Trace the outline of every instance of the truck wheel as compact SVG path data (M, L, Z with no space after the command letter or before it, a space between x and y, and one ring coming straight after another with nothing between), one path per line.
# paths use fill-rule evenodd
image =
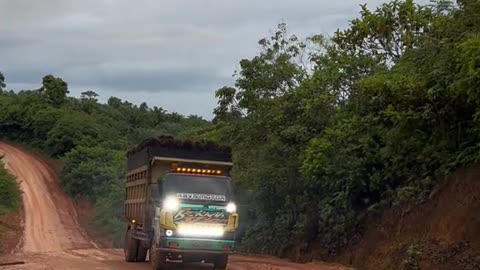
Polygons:
M218 255L214 260L214 265L215 269L223 270L227 268L228 260L228 255Z
M135 262L137 258L137 252L139 244L139 240L133 239L132 234L133 233L129 230L126 232L124 246L125 262Z
M146 261L147 253L148 249L144 247L140 244L138 246L136 257L136 262L144 262Z

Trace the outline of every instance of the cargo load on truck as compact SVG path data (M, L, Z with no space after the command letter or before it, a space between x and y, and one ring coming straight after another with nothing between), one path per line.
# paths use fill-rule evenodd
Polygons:
M127 166L126 195L124 211L128 226L125 239L125 259L129 262L141 262L146 260L147 251L150 250L150 259L153 269L165 269L173 262L186 262L203 261L213 263L217 269L225 269L229 254L235 251L235 231L238 225L238 218L231 185L230 172L233 166L229 147L219 145L212 142L197 142L176 140L172 137L163 136L144 141L127 153Z

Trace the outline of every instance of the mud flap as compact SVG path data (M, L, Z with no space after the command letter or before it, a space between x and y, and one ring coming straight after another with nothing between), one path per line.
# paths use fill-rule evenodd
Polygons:
M214 261L214 265L215 269L221 270L225 270L227 268L228 260L228 255L219 255L215 257Z
M132 236L132 232L133 231L129 230L126 232L124 246L125 261L128 262L135 262L137 259L137 253L139 246L139 241L133 238Z
M152 270L168 270L170 269L170 265L166 262L167 254L167 253L154 248L155 244L152 244L152 246L150 249L150 261L152 268Z

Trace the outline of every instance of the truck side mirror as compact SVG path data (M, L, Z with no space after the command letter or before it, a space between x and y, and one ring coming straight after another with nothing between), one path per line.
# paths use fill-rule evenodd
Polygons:
M160 214L160 220L159 218L160 226L161 228L169 230L173 230L177 229L176 225L174 222L173 216L172 212L168 211L161 211Z
M238 228L238 214L234 213L236 214L230 214L227 225L225 229L226 231L233 232Z

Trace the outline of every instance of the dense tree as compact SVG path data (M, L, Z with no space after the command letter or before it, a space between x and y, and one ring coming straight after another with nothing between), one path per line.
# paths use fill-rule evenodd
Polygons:
M58 120L53 128L48 132L47 137L46 145L50 150L50 154L55 157L62 156L69 152L78 145L92 146L100 142L106 138L99 138L99 127L93 118L88 117L73 113L66 113Z
M387 64L392 64L398 61L406 50L417 47L425 33L429 32L434 22L434 13L431 7L415 4L413 0L395 0L382 5L373 12L368 9L366 5L363 5L360 13L361 17L357 19L352 20L350 27L343 31L338 31L332 40L343 50L347 50L350 54L365 55L369 55L376 58Z
M248 114L254 114L258 111L267 110L272 99L276 97L281 96L300 84L305 77L305 71L301 65L301 61L302 51L305 46L298 39L295 35L288 36L285 23L280 23L276 31L270 39L265 38L259 41L261 48L260 55L250 60L244 59L240 61L240 69L237 74L237 79L235 84L236 88L228 87L224 87L216 91L219 107L215 109L217 116L225 113L227 109Z
M122 100L118 98L114 97L110 97L107 102L108 105L110 106L118 109L122 104Z
M99 95L95 92L91 90L87 90L89 91L85 91L81 93L81 97L82 99L86 99L91 101L95 101L96 102Z
M112 151L112 150L98 146L89 147L83 146L79 146L68 152L64 159L65 165L62 172L63 176L62 181L67 192L73 195L77 198L87 198L94 201L96 197L101 197L109 192L107 188L112 184L121 182L124 174L123 161L121 158L121 152ZM99 164L105 164L100 167Z
M55 106L59 107L63 104L69 91L68 90L68 86L66 82L59 78L57 78L52 75L48 75L42 78L42 87L40 88L40 92L44 93L47 97L50 103Z
M97 104L97 97L99 96L96 92L89 90L81 93L80 100L80 106L82 110L88 114L90 114L94 113L96 108L98 107Z
M5 78L2 72L0 72L0 93L2 93L4 88L6 87L5 80Z

